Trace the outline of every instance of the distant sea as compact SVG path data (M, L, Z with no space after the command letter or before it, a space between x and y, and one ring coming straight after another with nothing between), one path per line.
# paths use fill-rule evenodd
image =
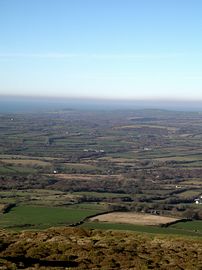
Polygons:
M31 113L48 111L67 110L126 110L149 109L159 109L179 111L198 111L202 112L202 101L185 101L155 101L143 100L139 101L131 100L110 100L82 99L54 98L46 97L48 98L17 97L12 97L0 96L0 113Z

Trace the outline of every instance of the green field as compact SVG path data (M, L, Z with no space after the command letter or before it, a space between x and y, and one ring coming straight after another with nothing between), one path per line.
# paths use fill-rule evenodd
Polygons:
M93 229L110 230L119 230L130 231L146 233L158 234L179 235L185 236L189 236L193 237L194 236L198 237L202 237L202 221L199 221L196 225L195 222L180 223L169 227L148 226L138 225L125 224L105 223L97 222L85 223L80 226ZM198 228L198 230L197 231L193 228ZM192 228L192 223L193 223L193 227ZM179 225L182 224L181 226ZM187 228L186 226L187 223ZM182 227L185 226L184 228Z
M184 222L181 222L171 226L173 228L189 231L193 231L200 232L202 235L202 221L200 220L196 221Z
M76 210L80 209L80 210L84 209L89 210L93 210L99 212L105 212L107 209L107 207L105 203L80 203L78 204L74 204L70 206L72 210L73 209L78 209Z
M0 166L0 173L3 174L27 174L36 173L37 171L36 169L23 166L10 166L2 165L4 166Z
M55 208L53 207L46 207L24 206L19 206L14 208L8 213L0 216L0 227L4 228L19 229L27 229L31 228L36 229L43 229L54 226L68 225L74 223L78 222L88 216L93 215L100 211L93 209L79 209L74 208L74 209L62 207Z

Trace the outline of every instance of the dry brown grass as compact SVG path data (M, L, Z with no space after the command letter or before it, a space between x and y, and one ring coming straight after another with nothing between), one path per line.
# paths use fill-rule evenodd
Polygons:
M14 159L3 159L0 161L6 164L20 165L24 166L22 165L38 166L50 166L51 164L50 162L38 160L30 159L31 160L27 159L18 159L20 160Z
M55 174L54 177L62 180L76 180L80 179L87 180L102 179L105 180L103 179L107 179L109 178L109 175L102 175L98 174L100 175L88 174ZM112 175L114 176L110 176L110 179L119 179L122 177L119 175Z
M137 160L135 157L134 159L130 158L121 158L105 157L101 157L103 158L99 158L99 160L103 160L113 162L115 163L132 165L135 163L133 162L137 162Z
M148 214L144 214L133 212L112 212L114 213L102 214L104 215L99 215L90 219L92 221L93 221L97 220L101 222L118 223L122 223L138 225L159 225L168 223L176 221L178 219L169 217L154 215Z
M170 127L158 125L149 125L143 124L145 125L137 124L135 125L129 125L114 127L113 129L117 130L124 129L128 129L143 128L150 128L167 129L169 131L175 131L178 129L174 127Z
M103 231L95 230L91 231L77 228L53 228L46 231L34 232L11 233L4 231L0 231L1 244L0 259L0 269L36 269L40 270L61 269L75 269L79 270L90 269L99 270L97 269L114 270L112 269L137 270L151 269L174 270L185 269L194 270L201 269L202 263L202 243L200 239L189 239L154 236L150 236L141 234L117 232L113 231ZM34 258L35 264L33 262Z
M0 213L2 213L4 211L6 204L2 204L1 202L0 207Z

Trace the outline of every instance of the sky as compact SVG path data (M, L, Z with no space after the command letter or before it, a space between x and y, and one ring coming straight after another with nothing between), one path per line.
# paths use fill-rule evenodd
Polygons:
M202 0L28 0L0 0L0 95L39 96L82 98L122 99L187 100L202 100Z

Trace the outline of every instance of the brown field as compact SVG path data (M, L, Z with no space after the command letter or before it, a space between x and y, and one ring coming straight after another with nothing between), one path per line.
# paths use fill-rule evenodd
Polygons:
M114 213L102 214L104 215L99 215L90 219L91 221L95 221L97 220L101 222L118 223L122 223L138 225L159 225L169 223L177 220L179 219L168 217L155 215L147 214L142 214L134 212L112 212Z
M175 131L178 129L174 127L163 126L159 125L153 125L141 124L143 125L139 124L135 124L137 125L129 125L116 127L112 128L116 130L119 129L117 130L122 129L128 129L143 128L150 128L163 129L167 129L169 131Z
M159 157L154 159L154 160L161 161L182 161L186 162L190 161L194 162L192 161L200 161L198 160L202 158L202 157L198 158L200 157L196 155L197 156L193 156L193 155L191 156L180 156L176 157L178 156L166 157Z
M54 177L58 178L60 181L60 179L63 180L74 180L81 179L85 180L100 179L108 179L110 176L110 179L120 179L121 176L119 175L115 175L111 176L107 175L98 175L94 174L96 175L86 174L55 174Z
M65 165L69 167L75 168L88 169L94 169L95 167L96 166L86 163L62 163Z
M1 203L0 206L0 213L2 213L5 208L6 205Z
M19 160L15 159L3 159L0 161L6 164L10 163L9 164L19 165L23 165L38 166L50 166L51 164L50 162L38 160L30 159L17 159Z
M12 159L22 160L20 159L26 160L24 159L29 160L51 160L49 161L56 160L60 160L60 158L54 157L47 157L43 156L43 157L38 156L34 156L20 155L14 155L10 154L12 155L6 154L0 154L0 159L10 159L14 160Z
M200 178L197 179L196 177L196 179L194 178L189 180L183 181L184 186L185 185L196 185L201 186L202 184L202 182Z
M194 190L189 190L185 191L179 194L179 196L180 198L185 197L185 198L188 197L188 198L191 197L197 197L201 195L201 192Z
M99 160L103 160L112 162L126 165L127 162L127 165L134 165L134 162L137 162L137 159L133 158L135 159L129 158L131 159L126 158L122 158L106 157L101 157L103 158L99 158Z

